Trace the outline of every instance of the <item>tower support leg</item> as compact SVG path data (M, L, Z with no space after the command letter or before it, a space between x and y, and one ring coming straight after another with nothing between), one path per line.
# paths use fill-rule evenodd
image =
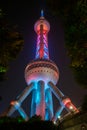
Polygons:
M5 114L2 115L5 116L9 116L7 117L11 116L15 111L16 109L12 104L5 113Z
M18 110L18 111L25 121L28 121L29 118L22 108L23 107L19 107Z
M53 122L56 122L57 119L60 115L64 108L63 104L62 106L59 107L56 112L54 117L53 118Z
M58 99L61 105L65 108L66 108L67 111L73 113L78 113L80 111L72 104L70 99L65 97L61 91L51 82L50 83L49 81L48 86L50 86L50 88L54 94Z
M44 81L38 81L37 86L37 97L36 110L36 115L40 116L39 115L43 118L41 119L44 120L45 116L45 88Z
M17 102L21 104L23 102L33 89L34 87L34 83L32 81L32 83L27 86L29 87L26 87L22 93L18 96L17 101Z
M18 96L16 101L12 101L10 104L10 107L9 107L7 111L6 109L5 116L11 116L17 109L18 111L18 109L21 105L21 104L30 93L32 90L34 86L34 83L32 83L27 87L26 87L22 93L20 93L22 94Z
M51 88L47 88L45 91L45 97L46 107L45 120L51 120L53 117L53 106L52 93L50 89Z
M33 88L32 95L31 108L31 117L35 115L36 113L36 104L37 92L36 87L34 90Z
M48 85L49 86L51 90L57 98L59 101L64 97L64 94L51 82L49 82Z

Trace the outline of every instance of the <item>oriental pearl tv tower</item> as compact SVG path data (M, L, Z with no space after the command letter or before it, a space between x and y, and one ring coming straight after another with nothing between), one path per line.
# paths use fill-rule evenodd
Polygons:
M66 96L58 89L56 85L58 81L59 77L59 70L56 64L51 60L50 59L49 55L48 42L48 33L50 30L50 26L49 22L45 19L43 12L43 10L41 10L41 15L39 19L36 22L34 26L34 29L37 35L36 52L35 59L33 60L26 66L25 71L25 79L28 86L25 89L17 98L16 100L11 102L10 105L9 109L7 110L5 114L6 116L10 116L17 110L20 114L26 121L31 117L35 115L40 116L41 116L42 120L49 120L56 121L58 117L59 116L60 116L64 108L67 112L72 113L77 113L78 111L78 110L72 103L70 99ZM28 96L31 92L32 93L31 106L30 115L28 116L21 106L23 102ZM55 113L54 112L53 100L52 95L54 94L60 104Z

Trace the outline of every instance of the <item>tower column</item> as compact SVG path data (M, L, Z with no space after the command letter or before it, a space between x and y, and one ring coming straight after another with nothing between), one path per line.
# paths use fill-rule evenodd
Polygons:
M50 89L51 88L47 88L45 91L45 97L46 107L45 120L51 120L53 117L53 106L52 93Z
M45 115L45 88L44 81L39 81L37 84L37 99L36 103L37 101L36 106L36 115L40 115L44 121Z
M27 121L29 120L27 119L29 119L27 115L23 109L24 108L20 107L17 109L21 116Z
M65 96L64 95L52 82L49 82L48 85L54 94L58 99L61 103L61 99Z
M29 94L33 89L34 87L34 83L32 81L32 83L27 86L29 87L26 87L22 93L18 96L17 101L20 105L21 104Z
M24 114L24 112L21 108L20 110L19 107L20 107L22 103L29 94L33 89L34 85L34 83L30 83L32 84L28 85L28 87L26 87L22 93L18 96L16 100L11 102L10 105L10 106L7 110L5 114L7 116L9 116L13 114L16 110L20 111L21 110L20 114L21 112L21 115L24 115L22 114L26 115L25 118L26 118L25 121L27 118L27 116L28 115ZM22 112L23 112L23 113L22 113Z
M53 118L54 123L60 115L64 108L64 105L61 105L57 110Z
M31 108L31 116L30 114L31 117L35 115L36 113L36 104L37 92L36 87L34 90L33 88L32 95Z

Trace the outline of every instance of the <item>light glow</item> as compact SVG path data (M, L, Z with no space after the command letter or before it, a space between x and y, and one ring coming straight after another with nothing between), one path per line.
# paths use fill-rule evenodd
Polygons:
M73 107L72 106L69 107L72 111Z
M62 117L59 115L58 118L59 119Z

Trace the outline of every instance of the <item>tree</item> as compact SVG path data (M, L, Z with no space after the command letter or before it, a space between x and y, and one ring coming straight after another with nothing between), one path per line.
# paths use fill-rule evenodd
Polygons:
M34 116L29 119L30 122L41 121L41 119L42 121L41 116L34 115Z
M5 75L7 72L9 68L9 64L12 60L16 59L23 47L24 43L23 37L19 30L18 31L18 26L16 25L12 25L12 23L6 19L5 14L4 15L1 9L0 12L0 81L2 81L6 79Z
M64 26L65 36L65 46L67 49L67 55L70 57L71 61L70 66L72 70L74 75L77 82L81 86L85 88L87 88L87 81L86 79L87 75L86 71L87 73L87 1L85 0L65 0L67 1L61 0L47 0L47 3L50 11L54 16L59 17L62 21Z

